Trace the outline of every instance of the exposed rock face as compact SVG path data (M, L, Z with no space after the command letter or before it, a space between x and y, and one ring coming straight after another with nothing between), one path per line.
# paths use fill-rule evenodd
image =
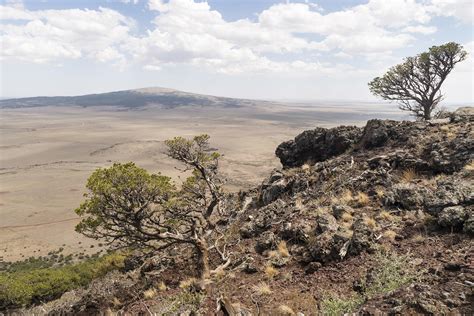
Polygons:
M283 143L278 146L275 153L284 167L293 167L300 166L307 162L313 162L323 161L329 158L342 153L348 149L357 141L361 134L361 129L354 126L343 126L329 129L321 128L317 128L313 130L303 132L292 140Z

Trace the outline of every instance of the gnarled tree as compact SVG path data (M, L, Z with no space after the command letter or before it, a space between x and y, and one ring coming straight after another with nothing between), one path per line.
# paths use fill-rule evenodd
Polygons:
M189 140L179 137L166 141L168 155L184 164L192 173L179 190L173 185L170 178L160 175L151 175L145 170L132 163L121 164L117 163L111 167L96 170L89 178L86 186L89 191L86 195L86 199L75 212L83 218L76 227L77 231L89 237L104 240L115 246L138 247L156 252L175 245L192 246L197 256L201 280L205 280L213 273L209 266L209 251L214 250L220 255L222 262L214 271L221 270L230 264L230 258L224 248L220 249L218 243L219 239L212 232L220 215L219 209L222 202L222 182L218 172L219 153L209 150L209 136L201 135Z
M407 57L404 62L391 68L384 76L374 78L369 84L370 91L375 95L380 97L386 100L397 101L401 110L410 111L416 118L426 120L431 120L433 111L442 99L441 87L446 78L457 63L462 61L466 58L467 53L460 44L452 42L443 45L431 47L428 52L422 53L414 57Z

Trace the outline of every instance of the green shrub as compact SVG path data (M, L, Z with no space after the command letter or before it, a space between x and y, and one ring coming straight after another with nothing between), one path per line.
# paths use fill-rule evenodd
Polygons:
M363 303L364 299L360 296L353 296L345 298L334 296L328 296L321 301L321 307L323 315L333 315L335 316L353 312L355 310Z
M400 256L393 253L378 253L376 257L377 265L373 271L373 279L371 283L365 285L365 295L368 299L378 295L389 293L400 288L401 287L414 281L423 273L423 270L417 269L409 262L414 259L407 255Z
M355 312L363 302L376 296L389 293L398 289L416 280L424 271L416 268L411 263L412 258L407 255L401 256L394 253L385 253L379 252L375 258L377 263L372 272L371 282L364 284L364 288L363 293L349 297L341 297L329 294L325 296L321 303L322 314L327 315L340 315Z
M57 298L65 292L89 284L93 279L104 275L110 271L123 267L123 262L125 258L124 254L114 253L102 257L71 265L65 265L61 267L44 267L38 260L31 264L25 264L17 265L14 269L7 272L0 272L0 309L12 308L34 304Z

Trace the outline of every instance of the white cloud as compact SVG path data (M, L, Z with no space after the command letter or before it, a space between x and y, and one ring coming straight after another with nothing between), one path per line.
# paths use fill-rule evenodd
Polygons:
M417 25L415 26L408 26L404 28L403 29L404 32L411 33L417 33L427 35L435 33L437 30L438 29L434 26L429 26Z
M258 14L255 20L243 19L227 22L219 11L213 10L207 2L196 2L192 0L148 0L148 8L156 14L152 28L142 35L133 35L134 24L132 20L113 10L104 8L96 10L79 9L30 11L20 6L0 6L0 15L8 22L0 25L0 32L3 48L1 54L3 58L13 58L40 63L62 59L91 58L100 62L111 63L123 69L126 64L135 63L149 70L158 70L164 67L183 64L196 66L223 73L262 72L286 72L297 71L336 74L342 71L357 71L352 67L338 63L361 57L374 64L391 58L393 52L414 43L417 37L435 33L438 29L430 24L432 16L443 15L464 19L465 13L458 12L454 0L389 0L370 0L366 3L327 13L319 6L311 2L275 4ZM340 58L334 64L322 63L320 55ZM119 0L125 3L136 3L138 0Z
M38 63L42 63L59 59L74 59L82 57L98 57L99 61L104 60L104 51L109 53L126 40L133 25L132 21L114 10L103 8L96 10L81 9L59 10L46 10L36 11L20 10L10 7L0 6L1 17L6 16L6 20L26 20L23 24L13 23L6 23L0 24L0 39L2 43L2 49L1 54L3 58L11 58Z
M440 16L453 17L457 19L466 24L470 24L472 29L474 10L474 4L472 0L431 0L432 5L430 8L431 11Z

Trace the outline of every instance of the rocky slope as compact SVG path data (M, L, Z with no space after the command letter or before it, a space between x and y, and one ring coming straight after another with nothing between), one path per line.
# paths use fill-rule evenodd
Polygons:
M67 293L60 299L29 311L40 311L85 314L113 311L148 314L191 315L294 315L339 314L350 311L365 314L473 314L474 269L473 264L474 206L474 165L473 108L463 108L444 119L428 122L407 122L372 120L363 128L354 127L320 128L305 132L275 149L283 165L283 170L276 170L256 189L227 197L227 218L216 223L219 234L231 253L232 264L224 271L210 280L207 294L196 292L192 285L195 272L193 260L173 252L145 260L138 254L129 258L123 273L116 272L94 282L89 288Z

